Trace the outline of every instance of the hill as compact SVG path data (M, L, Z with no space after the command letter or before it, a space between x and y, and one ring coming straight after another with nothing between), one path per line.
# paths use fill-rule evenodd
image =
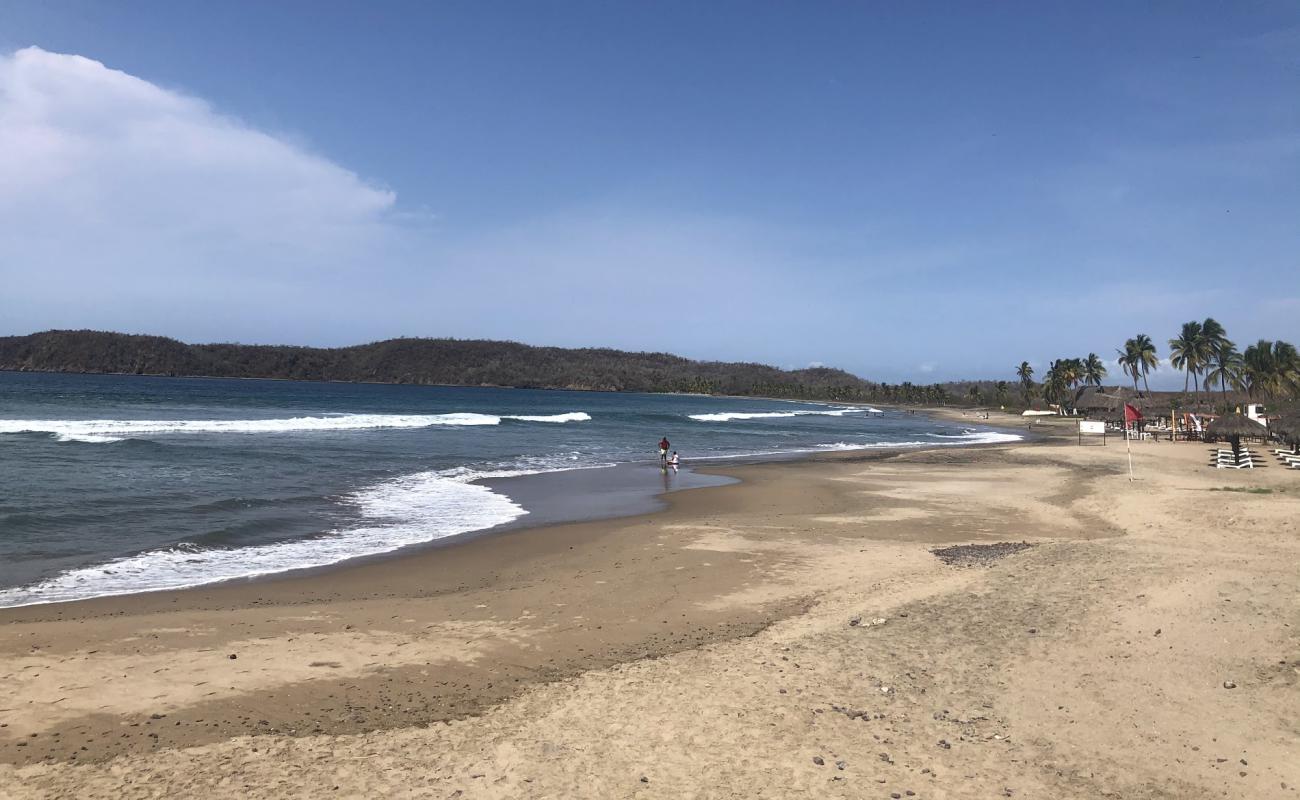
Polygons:
M830 368L786 370L755 363L702 362L664 353L638 353L600 348L566 349L499 341L403 338L339 348L228 344L188 344L166 337L83 330L56 330L21 336L0 337L0 370L274 379L645 392L682 392L841 401L875 401L879 386L844 371Z

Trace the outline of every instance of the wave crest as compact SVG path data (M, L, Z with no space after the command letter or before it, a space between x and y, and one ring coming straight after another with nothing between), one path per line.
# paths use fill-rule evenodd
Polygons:
M345 431L380 429L405 429L441 426L486 426L499 425L503 419L530 422L560 423L591 420L586 412L571 412L553 415L525 415L501 416L490 414L459 412L433 415L365 414L348 414L270 419L194 420L0 420L0 433L49 433L60 441L103 443L147 435L208 433L265 434Z
M788 418L802 416L825 416L840 417L848 414L861 413L869 410L856 408L833 408L822 410L809 410L805 409L775 412L731 412L696 414L688 415L690 419L705 422L724 422L736 420L743 420L777 418Z
M311 538L230 549L204 549L188 543L120 558L103 564L71 570L29 586L0 590L0 608L192 587L222 581L325 566L353 558L381 554L408 546L505 524L529 512L508 497L471 481L493 476L484 472L449 473L437 471L407 475L348 495L343 501L358 508L367 524Z
M583 421L591 421L591 416L584 412L570 412L552 415L507 415L502 417L502 419L530 422L561 423Z

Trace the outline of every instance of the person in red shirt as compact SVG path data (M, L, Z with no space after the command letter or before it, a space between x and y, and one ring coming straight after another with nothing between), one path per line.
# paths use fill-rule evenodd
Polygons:
M659 444L659 451L662 463L667 461L670 444L669 440L664 436Z

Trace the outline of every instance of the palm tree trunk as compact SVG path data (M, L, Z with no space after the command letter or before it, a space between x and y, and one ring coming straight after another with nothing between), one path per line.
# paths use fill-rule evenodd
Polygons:
M1146 395L1149 396L1149 384L1147 380L1147 372L1143 368L1142 373L1143 382Z

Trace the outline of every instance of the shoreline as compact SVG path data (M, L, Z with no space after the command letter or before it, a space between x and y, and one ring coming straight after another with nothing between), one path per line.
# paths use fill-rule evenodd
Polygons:
M668 507L664 499L673 492L724 485L738 480L725 471L734 467L822 460L842 460L869 453L891 453L938 448L982 447L1001 442L907 443L874 444L842 449L810 449L697 458L665 477L661 487L629 486L629 481L616 479L629 471L661 472L655 461L622 462L602 467L579 467L498 478L478 478L471 483L484 486L520 504L528 512L512 521L489 527L434 539L385 552L362 554L326 564L173 587L106 594L71 600L55 600L0 607L0 625L8 610L64 605L151 594L196 591L224 586L252 586L271 582L329 574L356 566L413 557L428 552L439 552L474 541L512 532L543 529L560 524L619 520L655 513ZM941 409L915 409L920 413L937 419L976 424L989 429L988 433L1002 434L995 423L944 416ZM596 478L580 490L572 486L587 472ZM552 484L550 493L536 491L536 484ZM1030 437L1016 433L1023 440Z
M497 798L563 796L761 796L772 785L797 795L987 797L1012 788L1018 797L1289 796L1300 778L1292 720L1300 713L1300 620L1294 609L1300 490L1284 469L1227 474L1205 466L1199 445L1147 443L1133 450L1140 481L1128 483L1122 447L1074 447L1067 423L1033 442L922 450L834 453L815 459L727 467L742 483L668 495L666 510L639 516L501 533L485 541L308 577L0 610L0 782L21 798L71 794L87 797L194 795L252 798L400 794ZM947 563L932 552L948 545L1019 543L969 567ZM1218 492L1225 484L1273 493Z

